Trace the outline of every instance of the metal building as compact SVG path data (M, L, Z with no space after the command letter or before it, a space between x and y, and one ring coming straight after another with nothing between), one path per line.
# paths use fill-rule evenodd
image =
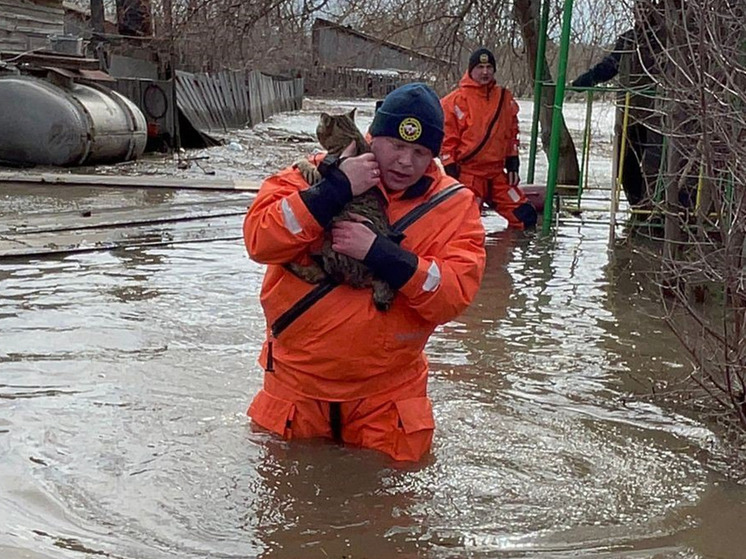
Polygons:
M413 72L423 75L436 75L450 67L450 62L424 54L412 49L383 40L318 17L314 23L312 31L312 43L315 66L370 69L375 70L401 70Z

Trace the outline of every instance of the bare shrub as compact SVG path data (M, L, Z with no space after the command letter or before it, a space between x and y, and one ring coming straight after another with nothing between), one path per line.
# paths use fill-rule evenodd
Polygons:
M746 185L743 171L746 167L746 43L744 4L742 0L664 0L653 7L664 20L666 32L659 50L655 80L659 90L662 132L665 138L664 182L666 195L660 209L665 217L665 233L662 268L659 277L668 322L690 354L696 369L692 378L746 430L746 278L744 274L746 251Z

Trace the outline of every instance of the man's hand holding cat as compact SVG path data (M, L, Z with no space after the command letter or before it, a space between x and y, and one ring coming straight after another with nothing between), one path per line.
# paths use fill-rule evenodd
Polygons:
M371 221L366 218L358 214L350 213L347 220L335 222L332 228L332 248L334 251L356 259L362 261L368 253L377 236L375 232L368 227L365 223Z
M341 154L339 168L346 176L350 184L353 196L359 195L365 192L377 184L380 178L380 170L377 161L372 153L367 153L357 156L352 156L356 150L355 142L353 140Z

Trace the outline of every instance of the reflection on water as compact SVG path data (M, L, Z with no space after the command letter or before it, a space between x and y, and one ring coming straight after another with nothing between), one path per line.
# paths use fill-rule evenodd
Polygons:
M738 557L745 541L735 523L720 523L717 517L744 518L744 492L707 469L702 459L718 452L718 439L703 424L635 398L634 375L663 376L686 369L675 341L606 248L604 232L565 227L553 239L498 231L489 215L488 269L477 301L461 318L438 329L429 346L433 374L431 390L438 426L432 455L419 465L396 465L377 453L338 447L320 440L289 445L249 426L244 409L262 381L255 359L265 332L258 296L263 269L247 259L240 242L133 249L0 264L0 519L0 557L70 558L102 555L120 558L287 557Z

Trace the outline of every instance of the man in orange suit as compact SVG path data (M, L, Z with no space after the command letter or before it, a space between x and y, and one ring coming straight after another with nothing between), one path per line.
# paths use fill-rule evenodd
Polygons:
M537 213L520 187L518 145L518 106L512 94L508 89L498 86L495 80L495 57L487 48L479 48L470 56L468 69L460 81L458 87L441 100L445 118L445 135L440 155L447 174L459 180L473 191L480 201L491 207L507 220L510 227L520 229L534 228L537 220Z
M251 259L268 265L260 296L267 322L267 338L258 361L265 369L263 387L253 400L248 412L255 423L287 439L318 437L334 439L345 444L379 450L398 460L418 461L430 449L434 428L432 406L427 394L428 362L423 349L436 327L455 318L470 304L478 289L485 265L484 230L473 194L444 173L434 160L443 139L443 114L437 95L425 84L407 84L390 93L377 110L369 130L371 153L334 159L321 155L308 157L319 169L324 179L310 187L296 168L290 167L266 179L244 222L244 240ZM391 307L385 312L375 308L370 290L338 285L325 292L294 275L284 264L295 262L308 264L330 226L334 251L365 262L373 274L397 291ZM330 223L348 201L372 188L379 189L386 202L390 224L405 224L401 241L378 235L359 219Z

